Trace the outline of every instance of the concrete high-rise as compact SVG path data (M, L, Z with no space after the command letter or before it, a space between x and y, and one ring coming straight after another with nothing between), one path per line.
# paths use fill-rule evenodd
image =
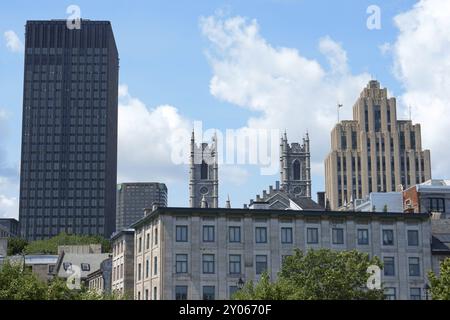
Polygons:
M20 205L19 213L22 236L29 240L48 238L64 231L70 234L102 235L109 238L115 228L117 148L118 79L119 59L111 24L107 21L81 20L81 29L68 29L65 20L28 21L26 25L25 60L21 170Z
M162 183L120 183L117 188L117 198L116 221L116 231L120 231L128 227L135 222L143 217L144 213L144 209L152 208L153 205L164 207L167 206L168 191L166 185Z
M394 97L387 97L387 88L381 88L378 81L372 80L362 92L353 107L353 121L342 121L335 126L331 133L331 151L325 161L325 182L327 203L332 209L336 209L357 198L363 198L372 192L384 192L397 191L425 181L431 179L430 150L422 150L420 124L413 124L411 120L397 120L396 101Z

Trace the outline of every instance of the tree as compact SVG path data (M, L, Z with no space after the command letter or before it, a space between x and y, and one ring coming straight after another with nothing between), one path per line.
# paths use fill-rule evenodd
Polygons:
M63 232L56 236L52 238L44 240L40 240L29 243L25 249L25 254L57 254L57 250L58 246L65 245L78 245L101 244L102 246L102 252L110 252L110 242L106 239L100 236L91 236L69 235Z
M25 267L20 263L12 263L9 261L5 261L0 271L0 300L43 300L47 298L47 286L32 273L30 269Z
M450 300L450 258L446 258L445 260L441 262L439 276L435 275L432 271L429 272L430 288L431 295L433 300Z
M234 298L241 300L247 299L268 300L330 300L384 299L383 288L371 290L367 289L367 281L370 275L366 272L369 266L374 265L381 267L381 261L377 258L369 259L368 254L356 251L334 251L327 249L311 250L306 254L297 249L292 257L286 257L276 282L270 283L268 275L263 275L255 287L251 281L245 285L243 289L235 294Z
M386 203L383 207L383 212L386 213L388 212L388 207Z
M7 252L8 256L16 255L21 254L25 251L24 250L28 243L27 241L21 238L20 238L13 237L8 239L8 245Z

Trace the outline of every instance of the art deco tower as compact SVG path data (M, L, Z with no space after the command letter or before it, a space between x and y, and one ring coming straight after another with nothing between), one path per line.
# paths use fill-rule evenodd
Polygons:
M430 151L422 149L420 124L414 124L409 120L397 120L396 101L394 97L388 98L386 88L381 89L378 81L372 80L362 92L353 107L353 121L342 121L335 126L331 133L331 151L325 161L326 197L331 209L336 209L349 202L353 199L363 198L372 192L384 192L397 191L425 181L431 179Z

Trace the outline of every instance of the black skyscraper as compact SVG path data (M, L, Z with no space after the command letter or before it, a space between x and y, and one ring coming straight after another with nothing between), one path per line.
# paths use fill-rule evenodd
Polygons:
M22 236L30 240L49 238L60 233L100 235L109 237L115 228L117 157L118 68L119 58L110 22L82 20L80 29L68 29L65 20L28 21L26 27L25 76L24 83L21 174L20 199L20 222Z

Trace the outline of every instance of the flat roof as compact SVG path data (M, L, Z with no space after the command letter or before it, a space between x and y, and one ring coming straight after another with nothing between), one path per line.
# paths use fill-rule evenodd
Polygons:
M187 215L192 214L215 215L221 214L224 215L232 215L236 214L243 215L250 215L290 217L300 216L307 217L318 217L341 218L349 217L354 218L396 218L425 220L430 219L430 214L426 213L380 212L338 211L312 210L287 210L265 209L224 208L198 208L176 207L158 207L157 209L142 218L130 226L132 229L140 226L153 217L158 215L169 214L180 214ZM145 209L146 211L152 209Z

